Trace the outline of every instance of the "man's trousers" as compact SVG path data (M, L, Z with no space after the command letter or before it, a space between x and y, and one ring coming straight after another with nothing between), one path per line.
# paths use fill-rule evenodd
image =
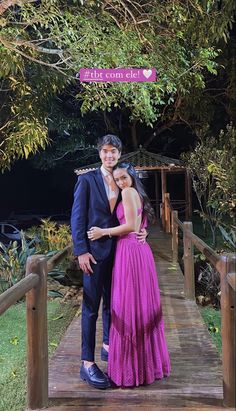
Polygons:
M103 343L109 344L110 311L111 291L111 282L112 276L113 258L110 258L92 265L93 273L89 275L86 273L83 274L83 293L82 316L82 347L81 360L94 361L95 344L96 336L96 324L100 303L102 297L103 303L102 308L103 330Z

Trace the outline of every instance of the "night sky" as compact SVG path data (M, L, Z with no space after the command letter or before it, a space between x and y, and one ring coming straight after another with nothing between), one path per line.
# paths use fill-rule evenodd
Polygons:
M45 171L36 170L31 165L29 161L21 160L15 164L10 172L8 171L0 175L0 188L1 192L0 203L0 218L8 218L13 213L53 214L60 213L67 211L71 208L73 197L73 188L77 178L74 172L73 168L63 168L59 167L56 169Z
M9 218L12 214L31 214L48 215L69 212L72 207L74 186L78 178L73 169L77 167L76 162L67 162L54 168L45 171L34 168L30 160L20 160L12 165L11 170L0 174L0 220ZM172 133L169 131L157 139L157 145L154 139L152 146L148 147L148 151L155 152L167 156L175 158L179 158L181 152L190 150L194 143L194 136L184 126L176 127ZM175 199L184 199L184 180L183 176L169 176L167 180L167 189L174 194ZM154 178L151 178L143 180L147 193L150 198L154 198ZM161 194L161 182L159 176L159 190ZM93 159L92 163L96 160ZM134 149L128 150L133 151Z
M29 161L21 160L13 166L11 171L6 172L0 176L1 201L0 214L0 220L14 218L14 214L33 214L49 216L53 214L69 213L72 205L74 186L77 180L77 176L74 172L74 168L70 165L45 171L37 170L33 168ZM170 175L167 179L167 189L171 192L175 199L184 199L184 179L183 175ZM142 179L149 198L154 199L154 177L152 175L147 179ZM159 174L159 189L161 194L161 179Z

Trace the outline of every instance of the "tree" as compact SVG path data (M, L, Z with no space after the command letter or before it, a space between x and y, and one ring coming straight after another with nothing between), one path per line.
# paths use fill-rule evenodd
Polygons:
M192 91L204 90L206 73L216 73L216 58L219 53L217 42L223 38L227 41L235 7L233 0L226 0L219 11L219 1L203 1L157 0L134 2L123 0L86 1L66 0L3 0L0 7L1 22L0 49L2 66L0 70L1 84L1 104L0 167L5 170L15 159L33 154L40 148L44 149L49 140L48 129L52 118L51 107L58 95L78 82L74 77L81 67L158 67L159 82L154 83L80 83L76 94L82 114L94 111L100 111L108 113L115 109L127 112L131 122L133 146L138 146L136 125L141 122L151 126L156 125L152 135L146 140L146 146L162 132L175 124L188 122L181 110ZM85 144L84 137L79 144Z
M217 139L207 132L198 143L193 151L182 156L192 176L193 186L195 192L200 206L200 215L204 223L208 223L212 233L212 241L215 245L217 227L221 226L231 228L233 227L236 207L235 182L236 160L236 151L235 147L236 137L236 129L230 124L225 131L221 131Z
M236 129L232 125L228 125L225 131L221 131L218 139L218 143L214 149L212 156L209 160L208 171L215 183L215 188L214 192L209 200L209 205L215 208L215 203L224 216L229 216L232 222L234 222L236 206L236 184L235 180L236 166Z

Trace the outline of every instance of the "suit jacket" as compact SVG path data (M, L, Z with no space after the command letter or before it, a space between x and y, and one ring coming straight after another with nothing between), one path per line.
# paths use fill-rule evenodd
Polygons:
M74 201L71 216L72 240L73 238L74 255L78 256L87 252L91 253L98 262L113 255L115 243L115 239L105 236L100 239L93 242L88 239L87 232L92 226L97 226L102 228L106 228L119 225L119 223L116 217L116 209L117 205L121 199L121 196L119 196L113 213L111 213L102 175L100 168L96 170L80 175L75 187L74 196Z

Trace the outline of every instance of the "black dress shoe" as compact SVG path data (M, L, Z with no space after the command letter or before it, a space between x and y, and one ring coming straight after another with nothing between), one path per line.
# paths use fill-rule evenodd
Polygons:
M108 361L108 352L103 346L101 349L101 360L104 361Z
M91 365L88 369L82 363L80 370L80 375L83 380L86 381L92 386L99 389L105 389L110 387L111 385L109 380L107 376L100 370L96 364Z

